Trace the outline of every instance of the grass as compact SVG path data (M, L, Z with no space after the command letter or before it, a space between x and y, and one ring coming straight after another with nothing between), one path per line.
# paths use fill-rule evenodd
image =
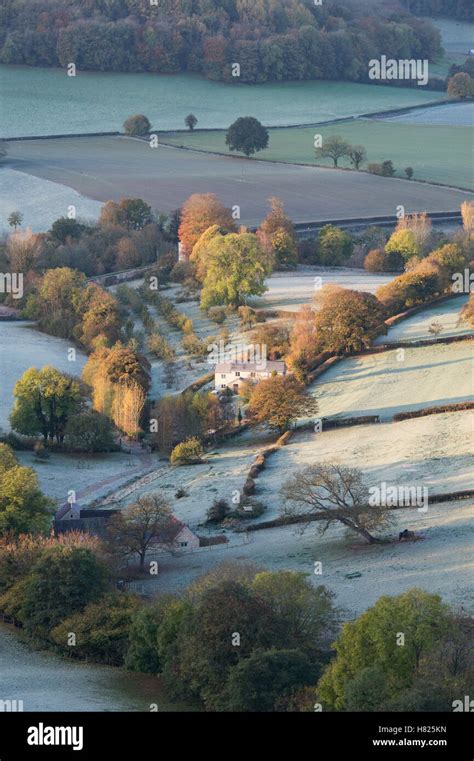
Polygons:
M388 159L392 160L399 176L404 176L404 167L411 166L414 170L414 178L469 189L473 188L472 168L468 159L472 148L472 138L470 127L395 123L365 119L358 119L322 127L307 127L270 129L269 147L257 154L260 159L293 163L317 164L323 166L332 166L332 160L316 158L313 146L315 134L321 134L323 138L336 133L353 144L360 144L366 147L369 162L378 162ZM208 130L191 133L161 133L161 141L172 145L207 151L213 151L229 155L225 140L225 132ZM350 166L346 158L339 161L341 168Z

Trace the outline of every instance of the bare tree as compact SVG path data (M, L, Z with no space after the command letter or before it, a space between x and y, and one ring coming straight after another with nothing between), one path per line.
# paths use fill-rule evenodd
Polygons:
M114 515L108 524L108 540L114 551L118 550L124 557L138 555L139 559L140 570L143 571L147 552L151 545L159 543L165 546L172 546L174 538L174 532L170 530L175 522L170 508L164 497L157 494L142 497L128 507Z
M287 516L315 516L320 521L320 532L324 533L333 523L340 523L362 536L370 543L380 541L370 533L389 522L390 518L387 506L368 506L368 490L363 481L361 472L357 469L348 468L335 464L315 464L302 469L284 483L280 492L284 502L281 513Z

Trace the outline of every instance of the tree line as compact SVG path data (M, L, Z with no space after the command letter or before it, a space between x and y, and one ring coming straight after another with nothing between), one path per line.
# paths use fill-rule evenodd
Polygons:
M451 711L457 698L467 693L472 675L472 620L448 607L439 596L415 588L395 596L383 596L352 622L343 624L331 592L325 586L313 584L304 573L284 570L270 572L247 565L228 563L197 579L179 595L160 594L147 604L131 594L113 589L117 569L103 542L86 534L71 532L58 537L10 536L0 537L0 610L42 646L52 647L66 656L123 667L139 672L160 676L170 698L199 710L253 712L374 711Z
M316 79L368 82L368 59L384 54L391 58L437 58L441 51L440 35L428 21L419 19L407 12L395 12L386 18L371 7L369 14L353 5L316 5L310 0L277 0L273 2L236 0L161 0L158 6L136 0L83 0L76 2L45 0L32 4L26 0L5 0L0 11L0 59L2 63L35 66L65 66L73 61L82 70L172 73L182 71L197 72L210 79L254 83L270 81ZM235 63L240 67L236 78Z

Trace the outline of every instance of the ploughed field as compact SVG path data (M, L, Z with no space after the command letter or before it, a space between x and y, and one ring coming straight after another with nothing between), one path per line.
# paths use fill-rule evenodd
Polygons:
M395 214L398 206L404 205L406 213L426 211L457 211L462 201L473 197L468 192L391 178L378 177L367 173L246 160L182 150L162 145L153 150L146 141L122 137L96 137L22 141L11 143L6 167L69 186L84 195L99 201L117 200L123 197L142 197L156 209L167 212L177 209L191 193L215 192L228 207L240 206L241 222L257 226L268 211L267 199L277 194L285 204L286 211L294 221L312 221Z

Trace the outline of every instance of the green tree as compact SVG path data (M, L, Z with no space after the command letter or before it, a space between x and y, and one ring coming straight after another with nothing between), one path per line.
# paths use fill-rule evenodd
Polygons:
M22 224L24 218L22 213L18 211L13 211L8 217L8 221L9 225L15 229Z
M287 649L282 650L273 649L265 651L256 651L233 667L230 672L225 692L226 710L242 712L271 712L276 710L281 702L293 692L312 683L317 673L317 669L307 656L297 650Z
M49 631L72 614L82 611L89 603L97 601L105 592L108 586L108 574L106 566L90 549L61 545L57 545L45 550L33 567L31 574L25 581L25 597L21 612L21 620L27 630L40 636L48 636Z
M267 289L264 281L271 270L271 262L268 256L261 247L256 235L246 232L238 234L233 233L223 236L217 235L212 238L208 246L206 259L207 265L207 270L201 294L201 308L206 309L212 306L224 304L230 304L237 306L243 304L248 296L255 295L262 295Z
M37 475L33 469L20 466L12 450L6 445L0 443L0 534L4 535L10 532L16 535L27 532L33 534L47 530L51 520L54 508L54 501L46 497L39 488Z
M253 389L247 409L247 418L256 423L265 423L281 432L287 430L298 417L309 416L315 414L318 408L316 399L306 394L304 385L291 376L276 375L261 381Z
M315 587L301 572L287 571L272 572L265 571L256 573L251 585L252 590L267 603L280 622L282 640L288 648L301 650L313 656L318 656L331 632L335 631L336 615L332 602L333 594L321 585Z
M338 167L338 162L340 158L350 155L351 149L351 145L341 137L337 135L332 135L325 138L323 138L321 147L316 148L316 156L320 158L331 158L333 162L334 168Z
M317 242L318 259L320 264L328 266L341 266L350 257L353 251L353 242L351 236L346 232L341 229L329 224L324 226L320 231L318 235Z
M378 668L386 678L387 691L390 696L411 685L420 666L422 656L435 648L447 632L456 629L450 610L438 596L416 588L394 597L383 596L354 622L345 624L334 646L337 654L318 683L318 693L324 704L332 710L344 710L347 699L351 700L354 693L349 687L350 682L357 677L360 685L363 671L369 668Z
M195 463L200 461L204 452L202 445L197 437L191 437L175 446L170 455L170 462L173 464L183 465Z
M133 614L129 633L129 645L125 661L125 667L130 670L146 673L158 674L162 668L162 664L158 650L158 634L164 615L165 608L169 603L169 598L161 598L152 605L142 606Z
M123 125L124 134L132 136L145 136L149 134L152 128L149 119L144 115L140 114L136 114L126 119Z
M298 252L296 243L294 237L283 229L279 229L272 235L271 242L275 258L275 268L278 270L282 270L295 269L298 263Z
M54 335L65 338L72 338L74 330L80 320L80 313L82 308L86 286L86 279L84 274L67 267L49 269L41 279L36 294L31 294L28 298L26 310L26 314L29 318L37 320L42 329Z
M205 701L207 710L217 708L231 668L258 648L267 649L273 645L273 640L278 641L278 625L268 605L238 581L224 581L204 590L192 608L181 619L179 630L176 655L167 665L167 682L173 673L175 683L177 674L186 691Z
M255 117L239 117L229 128L226 135L226 143L229 147L230 151L236 151L244 153L247 157L268 147L269 135L267 130Z
M388 253L394 252L400 254L406 262L413 257L417 257L421 255L421 249L415 238L414 234L410 229L398 229L393 232L385 247L385 251Z
M123 666L129 646L129 634L133 616L140 607L139 599L132 595L114 592L104 596L97 602L89 603L83 610L68 617L51 630L51 640L66 653L74 657L115 666ZM69 641L71 631L76 635L75 647L71 647Z
M190 113L185 118L185 125L188 127L190 131L193 131L198 121L198 120L194 114Z
M46 444L48 440L60 443L64 440L66 425L71 417L81 411L84 405L84 397L80 382L72 377L61 373L56 369L50 366L46 366L39 370L33 367L28 369L14 387L15 402L10 418L12 428L22 434L32 436L42 435Z
M68 445L77 451L92 453L99 452L107 452L112 450L115 445L113 432L113 428L109 419L104 415L93 410L74 415L68 422L65 431L65 438Z
M53 240L64 244L68 239L79 239L85 229L85 226L80 224L74 219L70 219L66 217L60 217L53 223L50 231L49 232L50 236Z

